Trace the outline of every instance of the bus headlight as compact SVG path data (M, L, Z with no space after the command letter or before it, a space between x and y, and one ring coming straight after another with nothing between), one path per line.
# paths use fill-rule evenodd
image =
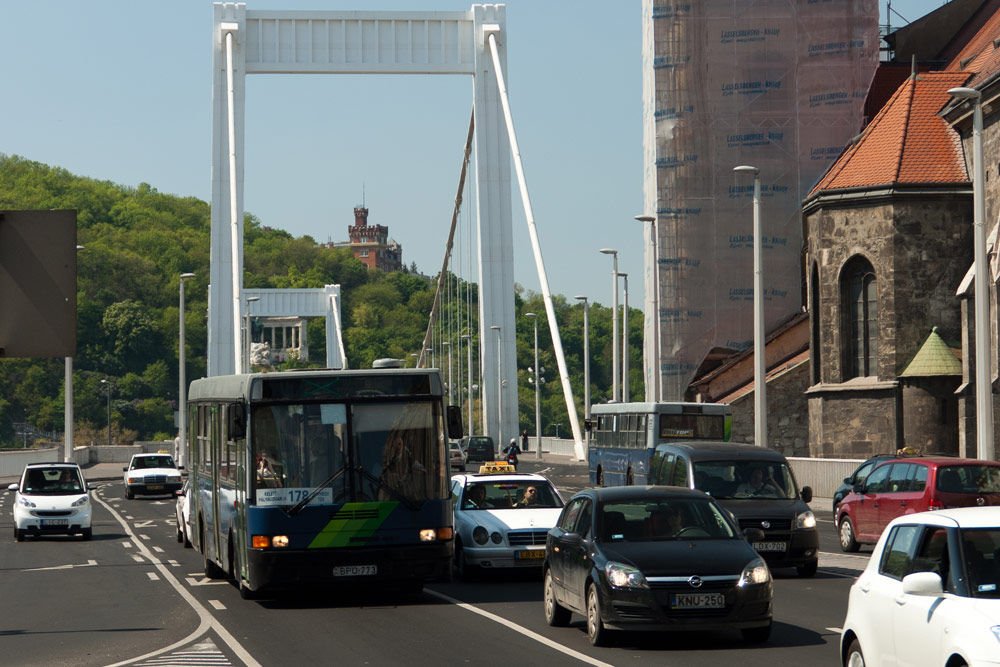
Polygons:
M436 536L437 532L435 529L421 529L419 532L419 538L421 542L432 542L436 540Z
M289 538L285 535L277 535L273 536L261 535L253 535L251 538L251 547L257 549L265 549L270 547L279 548L283 548L289 546Z
M283 548L289 546L289 538L285 535L276 535L271 538L271 546L278 548Z

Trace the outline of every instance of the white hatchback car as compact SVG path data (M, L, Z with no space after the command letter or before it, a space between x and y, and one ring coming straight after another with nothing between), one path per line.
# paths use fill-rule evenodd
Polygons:
M541 568L544 561L546 539L549 529L556 524L564 503L558 492L548 479L539 474L497 473L459 474L452 477L455 524L455 566L460 577L465 579L474 572L484 568Z
M881 535L867 566L852 587L841 639L841 655L844 666L883 665L935 665L953 667L961 665L1000 665L1000 507L970 507L912 514L894 519Z
M177 542L182 543L187 549L192 547L189 530L190 514L189 494L190 492L190 478L183 483L182 488L175 492L176 498L175 506L176 530L176 536Z
M182 487L181 474L171 455L160 453L134 454L128 467L124 467L125 497L132 500L137 494L150 495L173 494Z
M13 511L14 519L14 536L17 541L23 541L26 535L61 534L80 534L85 541L92 537L92 510L89 488L79 466L74 463L37 463L27 465L23 472L19 483L10 485L8 489L15 492Z

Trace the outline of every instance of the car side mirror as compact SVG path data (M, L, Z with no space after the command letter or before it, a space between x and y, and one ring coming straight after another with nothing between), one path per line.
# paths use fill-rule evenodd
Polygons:
M185 466L183 465L179 465L181 466L177 466L178 470L185 470Z
M937 573L931 572L918 572L905 576L902 580L902 593L907 594L925 596L939 596L943 594L943 587L941 577Z
M853 481L851 477L846 477L843 479L843 483L850 486L853 486Z
M810 503L813 498L813 489L809 486L804 486L800 491L801 499L806 503Z
M754 527L748 527L743 529L742 533L746 540L751 543L764 541L766 535L762 529Z
M128 467L127 466L122 468L123 472L127 472L128 471Z
M859 483L852 486L852 491L857 494L862 495L865 493L865 487L864 483Z
M7 487L9 491L16 491L19 489L19 485L16 483L12 483L14 484L11 484Z

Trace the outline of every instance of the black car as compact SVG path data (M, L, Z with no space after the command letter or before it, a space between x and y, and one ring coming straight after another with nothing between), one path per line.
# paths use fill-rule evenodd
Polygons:
M467 436L462 439L461 444L467 455L467 462L486 462L495 460L496 449L492 437L479 435L481 436Z
M740 443L709 441L682 441L660 444L655 448L647 478L653 484L680 486L700 490L709 494L735 516L741 528L760 528L763 532L763 538L754 542L754 546L771 568L794 566L801 577L812 577L817 572L819 539L815 517L808 504L812 499L812 489L807 486L799 488L787 459L780 452L767 448Z
M610 631L678 631L740 629L746 642L764 642L771 634L773 584L769 568L748 541L764 537L760 529L749 529L742 535L728 512L704 492L673 487L641 486L586 489L573 496L548 534L544 566L544 613L549 626L566 626L574 612L586 618L588 637L593 646L607 644Z
M833 496L832 507L834 515L836 515L838 505L848 493L852 491L855 486L863 484L869 473L881 462L897 458L901 458L904 455L888 454L878 454L866 460L856 468L852 474L848 477L844 478L843 482L836 490Z

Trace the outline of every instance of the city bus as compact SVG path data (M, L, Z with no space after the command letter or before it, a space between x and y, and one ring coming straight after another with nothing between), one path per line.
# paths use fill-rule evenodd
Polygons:
M732 419L731 406L724 404L677 402L598 403L591 406L590 439L588 450L588 463L590 483L595 486L645 485L653 452L659 443L683 440L729 441L731 437Z
M194 547L204 555L206 577L231 579L245 598L259 597L260 592L326 584L388 585L417 593L428 580L448 578L453 554L453 510L449 495L448 438L462 437L461 415L457 406L446 406L439 370L381 368L369 370L311 370L208 377L191 382L188 398L190 536Z

